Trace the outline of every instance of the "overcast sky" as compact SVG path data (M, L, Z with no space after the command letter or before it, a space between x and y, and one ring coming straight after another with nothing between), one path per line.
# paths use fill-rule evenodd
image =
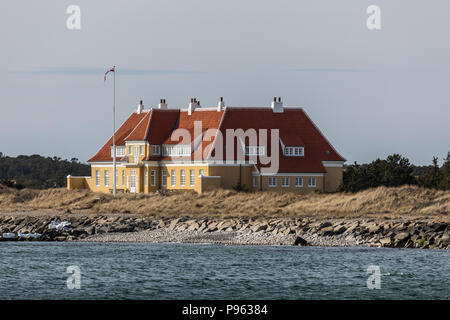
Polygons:
M117 125L122 123L143 98L145 107L155 106L161 98L166 98L169 107L187 107L190 97L197 97L204 106L215 106L221 95L228 106L268 106L274 96L282 96L285 105L302 106L334 146L349 162L368 162L395 152L407 156L414 164L429 164L434 154L441 160L450 148L450 1L425 1L415 0L381 1L351 0L292 1L234 0L71 1L43 0L38 1L6 0L0 3L0 151L7 155L30 154L87 160L105 143L112 131L112 82L103 83L103 73L113 65L117 65ZM68 30L66 9L71 3L81 7L81 30ZM375 3L381 8L381 30L368 30L366 8Z

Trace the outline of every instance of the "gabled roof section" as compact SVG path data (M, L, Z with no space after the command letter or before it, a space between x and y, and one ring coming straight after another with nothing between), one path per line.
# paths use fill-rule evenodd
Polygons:
M153 111L151 109L148 113L147 111L146 114L142 119L137 125L125 139L125 141L138 141L145 140L146 135L151 119Z
M141 113L140 114L133 112L129 117L119 128L115 133L116 145L118 146L125 145L125 139L147 115L147 112ZM88 162L96 162L113 161L111 154L111 148L113 141L112 136L98 151L93 157L88 160Z

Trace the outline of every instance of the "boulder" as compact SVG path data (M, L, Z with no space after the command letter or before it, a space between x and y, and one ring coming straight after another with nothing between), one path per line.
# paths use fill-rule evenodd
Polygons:
M297 236L295 240L293 245L300 246L307 246L308 244L308 242L304 239L299 236Z
M387 237L380 239L379 242L381 245L381 246L386 247L390 247L392 245L392 241L390 237Z

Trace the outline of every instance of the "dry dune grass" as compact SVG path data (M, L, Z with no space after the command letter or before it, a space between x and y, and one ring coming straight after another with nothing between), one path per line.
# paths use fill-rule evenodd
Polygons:
M403 186L396 188L381 187L367 190L355 194L345 193L300 195L291 193L259 192L255 193L240 193L230 190L217 190L201 194L177 191L164 196L157 194L121 194L114 198L110 195L81 190L68 191L64 189L30 190L26 189L19 191L4 187L0 188L0 212L22 211L20 212L36 211L113 213L126 213L162 216L193 216L198 217L207 216L230 217L278 217L317 216L330 218L335 217L361 217L365 216L391 218L432 216L448 220L448 215L450 211L450 191L440 191L425 189L414 186Z

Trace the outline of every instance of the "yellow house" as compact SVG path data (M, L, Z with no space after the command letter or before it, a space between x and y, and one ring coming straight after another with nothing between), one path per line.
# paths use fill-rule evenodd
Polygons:
M302 109L298 107L285 107L279 98L274 100L270 107L227 107L221 97L217 107L201 107L199 101L192 98L187 109L168 109L163 98L157 108L145 109L141 101L138 107L120 127L115 133L116 149L116 188L118 192L148 193L166 189L189 189L201 192L216 188L233 188L240 187L250 191L266 190L289 191L304 193L318 190L324 192L335 192L342 181L342 171L345 160L332 146ZM85 188L95 191L112 192L114 183L113 174L113 149L111 137L88 162L91 166L91 177L76 177L68 176L68 189Z

